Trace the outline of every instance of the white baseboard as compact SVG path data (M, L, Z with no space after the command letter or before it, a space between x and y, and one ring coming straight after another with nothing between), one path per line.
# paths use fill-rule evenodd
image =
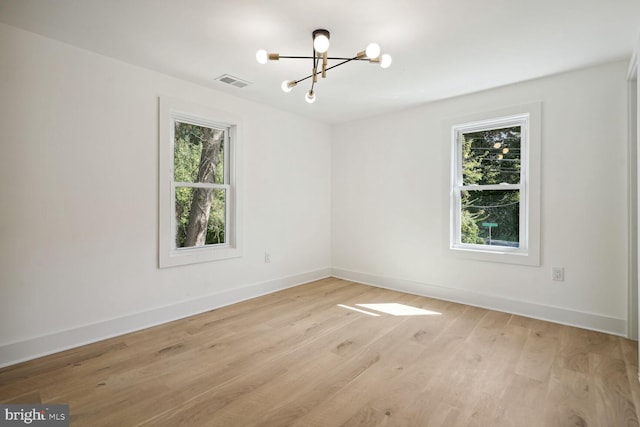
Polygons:
M627 332L627 320L558 307L543 305L491 295L427 284L418 282L375 275L336 268L325 268L309 272L244 286L199 298L122 317L75 328L0 346L0 368L25 361L169 322L267 294L331 276L383 288L500 311L621 336L625 336Z
M0 368L43 356L158 325L211 310L313 281L331 276L331 268L325 268L313 271L235 288L211 295L118 318L92 324L0 346Z
M460 303L552 322L626 337L627 331L627 320L559 307L536 304L530 302L474 292L465 290L427 284L408 280L391 278L337 268L333 268L331 276L373 286L449 301Z

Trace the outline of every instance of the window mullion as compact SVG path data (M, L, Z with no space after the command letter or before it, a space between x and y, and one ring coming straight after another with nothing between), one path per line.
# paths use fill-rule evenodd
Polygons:
M496 185L466 185L468 186L463 185L459 186L460 191L474 191L509 190L522 190L523 188L522 184L498 184Z
M220 189L224 189L228 188L228 184L206 183L183 182L173 182L174 186L177 187L182 187L201 188Z

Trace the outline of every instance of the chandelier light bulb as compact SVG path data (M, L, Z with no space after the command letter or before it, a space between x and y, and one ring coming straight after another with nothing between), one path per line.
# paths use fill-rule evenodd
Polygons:
M322 34L318 34L314 39L313 45L315 50L319 53L323 53L327 52L330 44L329 38L326 35Z
M502 146L501 142L497 142L495 143L494 143L493 147L494 149L498 149L501 148L501 144Z
M286 80L282 82L282 86L280 86L282 89L282 91L287 93L291 92L291 91L296 84L296 82L291 82L288 80Z
M268 54L266 50L262 49L261 49L257 51L256 55L256 59L258 63L262 64L266 64L268 61Z
M509 149L507 148L503 148L502 152L503 154L507 154L509 151Z
M310 90L310 91L305 94L305 99L307 103L311 104L315 102L316 98L316 97L313 91Z
M367 57L370 59L375 59L379 57L380 55L381 50L380 46L376 43L370 43L366 48L365 52Z
M390 67L392 63L392 59L391 55L387 54L382 54L381 58L380 59L380 64L381 68L385 69Z

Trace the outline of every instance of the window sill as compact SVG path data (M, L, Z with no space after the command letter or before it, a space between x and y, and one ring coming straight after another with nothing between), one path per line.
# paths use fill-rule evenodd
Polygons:
M533 266L540 266L540 261L539 256L534 256L530 251L529 253L515 250L510 250L506 248L488 250L465 247L458 247L454 246L449 248L451 254L457 258L480 261L489 262L506 263L511 264Z
M184 249L172 251L167 254L160 254L160 268L171 267L206 262L237 258L242 256L242 252L239 248L235 248L228 246L216 247L201 247L190 249Z

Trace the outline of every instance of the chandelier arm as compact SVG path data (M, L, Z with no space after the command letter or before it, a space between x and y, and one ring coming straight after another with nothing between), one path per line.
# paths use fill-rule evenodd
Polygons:
M279 58L282 59L313 59L313 57L311 56L294 56L280 55Z
M313 78L310 93L313 94L314 87L317 80L317 75L319 74L318 70L319 62L320 64L319 58L316 54L315 48L314 47L313 72L312 76Z
M322 70L321 75L322 73L322 78L326 78L326 70L328 62L328 57L327 52L324 52L322 58Z
M327 66L326 71L328 71L332 69L345 64L354 60L359 60L357 56L356 57L350 58L346 58L341 62L330 67L328 67Z
M298 80L293 81L297 84L306 80L313 77L313 74L311 74L307 76Z
M353 60L360 61L370 61L370 59L365 57L366 58L355 57L351 58L345 57L327 57L328 60L336 60L349 61ZM311 56L295 56L279 55L280 60L281 59L312 59L315 57Z
M327 71L331 69L355 60L362 60L357 57L352 57L354 58L349 58L345 59L342 63L336 64L330 67L326 68L326 72ZM313 77L315 75L321 74L321 72L316 72L313 74L311 74L303 78L294 81L297 84L306 80Z

